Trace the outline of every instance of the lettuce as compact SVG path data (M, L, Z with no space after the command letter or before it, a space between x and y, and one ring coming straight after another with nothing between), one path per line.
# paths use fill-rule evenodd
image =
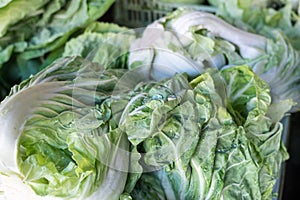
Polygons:
M62 26L68 17L81 24L79 29L62 28L64 33L53 32L34 35L30 43L22 42L6 48L3 62L24 61L26 66L37 66L43 69L12 88L10 94L0 103L0 198L17 199L23 198L32 199L165 199L271 199L275 194L273 188L280 174L280 166L289 156L282 141L283 125L280 121L287 113L300 108L292 106L299 102L298 81L299 51L290 43L290 39L280 31L265 29L270 35L251 33L233 26L213 14L185 9L180 9L142 29L134 30L108 23L92 22L96 16L92 8L96 2L84 1L67 4L64 0L45 3L49 8L38 22L46 24L52 21L51 15L56 17L53 22L58 27ZM16 16L3 31L8 34ZM13 5L11 1L4 1L3 9ZM40 16L38 11L27 17ZM16 57L12 56L16 49L20 49ZM41 56L46 59L41 62L36 60ZM142 31L142 37L136 36Z
M1 103L0 109L2 114L0 118L1 156L1 176L4 181L4 194L9 200L29 195L27 199L42 199L42 197L62 199L96 199L100 197L104 199L118 199L125 186L128 168L128 154L122 153L128 151L128 141L121 129L117 127L116 123L112 117L111 101L110 96L116 83L125 71L121 70L106 71L104 67L77 57L67 57L57 61L42 71L13 88L10 95ZM19 184L14 185L17 181Z
M129 67L132 68L145 65L152 65L153 70L162 72L153 76L161 76L168 75L167 69L174 69L175 71L186 72L191 76L195 76L206 71L208 68L216 68L221 69L245 64L250 66L254 72L267 82L271 88L271 93L273 102L280 102L289 99L294 102L292 112L299 111L300 96L299 91L299 75L300 51L296 50L284 34L274 29L268 29L268 37L266 36L245 31L228 23L212 13L197 11L189 9L178 9L167 16L154 22L147 27L140 38L134 42L131 48L131 54L129 57Z
M61 56L63 57L68 56L80 56L88 59L101 65L105 66L105 68L127 68L127 56L130 46L131 42L134 41L136 35L134 31L125 27L121 27L115 24L107 23L96 22L89 25L82 34L69 40L65 45L64 50Z
M0 105L0 158L1 196L12 199L27 195L29 199L111 199L249 199L268 199L274 195L273 188L280 173L280 166L289 156L282 142L283 124L279 121L291 107L284 109L285 103L273 104L269 85L246 65L237 66L221 69L211 69L193 78L186 73L173 71L174 75L164 78L149 76L149 66L139 67L131 70L116 68L109 68L76 56L62 58L35 75L13 88L10 94ZM270 109L276 109L276 117L270 114Z
M281 31L288 39L295 49L300 50L300 33L299 35L300 22L299 11L300 5L298 0L263 1L257 0L249 0L245 1L233 0L226 1L220 0L213 3L217 9L216 13L217 15L235 26L248 31L261 34L268 37L268 32L265 30L272 29L276 29Z
M31 1L21 0L16 0L12 1L1 1L0 8L0 67L1 85L5 86L2 93L7 93L11 86L27 78L31 75L36 73L46 66L51 62L44 64L44 60L48 58L49 54L53 55L62 48L69 39L75 36L91 23L99 19L111 6L115 0L86 0L76 1L56 0L52 1L44 0L35 0ZM2 100L5 95L0 97ZM55 58L60 57L55 55Z
M133 189L125 191L122 198L145 199L268 199L273 196L273 188L280 171L278 165L289 157L280 140L282 132L282 126L281 122L275 122L266 114L270 104L270 91L265 82L252 72L248 66L239 66L222 70L218 73L214 70L209 73L204 73L188 83L186 76L176 75L171 78L149 86L145 86L144 94L129 104L131 108L122 121L130 142L137 147L141 155L140 164L143 168L143 172L138 180L134 179L130 184L137 183ZM177 99L169 102L164 95L164 90L160 90L162 98L157 100L152 92L159 86L165 88ZM236 113L243 117L243 121L238 118ZM130 129L134 125L139 129ZM246 83L247 79L254 80ZM235 84L239 81L243 84Z

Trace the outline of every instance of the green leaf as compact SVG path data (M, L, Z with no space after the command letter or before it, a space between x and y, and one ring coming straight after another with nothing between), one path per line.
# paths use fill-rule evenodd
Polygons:
M244 123L250 112L260 113L265 114L267 111L271 103L270 90L269 85L259 77L247 66L238 66L224 69L220 72L226 83L228 107L230 111L235 117L236 122L240 125Z
M82 34L77 37L72 39L66 43L65 47L64 52L61 56L81 56L90 60L98 63L108 68L127 68L127 66L118 66L118 64L126 65L126 62L121 59L126 59L126 54L128 53L130 44L135 38L134 32L126 28L120 27L114 24L102 23L94 23L87 28L85 33ZM122 62L118 62L119 59Z
M124 153L128 151L128 142L122 130L118 128L112 116L111 101L110 97L117 82L125 71L119 70L107 71L101 66L78 57L60 59L40 72L13 88L10 95L0 105L1 115L0 124L2 147L1 159L6 167L0 170L10 175L16 172L25 185L29 185L34 192L32 197L45 196L72 199L92 199L100 195L103 199L118 199L124 189L127 176L129 155Z
M1 20L0 27L0 37L3 37L6 33L9 27L15 24L21 20L28 17L33 15L34 16L37 11L44 6L50 1L46 0L36 0L32 1L20 0L15 0L8 4L7 6L0 8L0 22ZM16 13L14 15L10 14L12 13Z

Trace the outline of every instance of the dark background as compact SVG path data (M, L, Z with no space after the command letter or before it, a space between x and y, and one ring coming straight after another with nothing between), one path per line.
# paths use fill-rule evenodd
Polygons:
M287 200L300 199L299 195L300 191L300 183L299 185L300 179L300 112L294 114L292 114L290 120L290 129L287 140L287 148L290 155L290 159L286 161L285 166L285 175L283 178L284 182L283 185L282 198L283 200Z

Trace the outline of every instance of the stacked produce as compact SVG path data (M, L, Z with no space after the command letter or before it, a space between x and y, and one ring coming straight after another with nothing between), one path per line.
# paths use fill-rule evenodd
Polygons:
M59 56L65 43L72 37L77 34L89 24L98 19L107 11L114 2L114 0L80 0L71 2L64 0L35 0L31 1L23 0L5 0L0 2L0 87L0 98L3 99L11 85L19 82L32 74L34 74L50 63Z
M118 199L122 200L136 199L271 199L277 194L273 187L280 176L281 164L288 159L289 155L282 140L284 126L281 121L287 114L300 111L300 65L299 34L293 32L299 25L297 1L281 2L280 7L274 8L274 3L262 4L257 1L249 0L242 4L237 0L221 1L209 1L209 5L217 12L210 13L182 7L144 28L131 29L111 23L105 23L98 20L114 1L42 1L38 3L16 0L1 3L0 17L8 10L23 7L22 13L13 19L3 22L3 35L0 39L1 83L11 89L9 95L4 87L0 87L5 96L0 105L0 199ZM251 8L260 8L262 17L256 18L252 15L258 11ZM20 37L23 33L19 27L28 29L28 35ZM65 27L65 23L70 19L74 26ZM6 72L17 75L16 77L4 76ZM281 13L291 13L290 18ZM19 83L10 88L12 82Z

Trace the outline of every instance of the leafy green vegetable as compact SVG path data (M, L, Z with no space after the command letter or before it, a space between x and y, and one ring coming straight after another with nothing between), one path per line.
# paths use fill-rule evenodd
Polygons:
M76 1L56 0L52 1L46 0L35 0L31 1L23 0L15 0L10 2L3 2L3 7L0 6L0 59L1 83L11 86L25 79L39 71L49 63L43 65L43 61L47 58L48 54L56 51L65 44L68 40L94 21L100 18L110 7L115 0L84 0ZM8 71L10 75L3 76Z
M57 197L65 199L93 199L101 197L103 199L118 199L125 186L128 168L128 157L119 150L128 151L128 141L122 130L117 127L112 115L110 96L119 78L125 72L121 69L110 71L97 64L89 62L79 57L71 57L58 60L41 72L12 89L11 93L1 104L0 130L1 136L1 173L5 176L11 176L16 175L23 184L29 185L36 194L27 198L36 198L36 195L51 197ZM15 190L12 194L21 196L26 195L26 191L16 192L18 185L14 185ZM5 191L9 198L9 191ZM4 184L9 185L10 181Z
M241 67L230 68L221 71L222 76L226 82L226 86L228 97L227 102L230 106L233 112L232 115L235 116L235 121L240 122L239 125L244 124L246 120L249 115L249 112L255 112L257 115L266 113L271 103L270 90L269 85L258 77L252 72L248 69L243 66L239 66Z
M222 1L224 0L219 0L213 3L217 8L217 15L235 26L251 32L262 34L268 37L268 32L265 30L271 29L275 29L279 30L285 34L295 49L300 50L300 36L299 32L300 24L300 18L299 14L300 2L297 0L281 0L277 1L273 0L269 1L251 0L244 1L236 0Z
M280 140L282 132L282 123L273 121L267 114L271 101L269 86L261 79L246 65L224 69L219 74L215 69L209 73L204 73L190 82L183 76L179 74L155 83L146 84L137 94L132 97L120 120L121 126L125 130L132 145L136 146L141 157L139 162L143 170L138 179L133 180L127 184L136 184L133 190L126 190L121 199L242 199L268 199L272 197L273 193L272 189L279 174L279 164L288 158L287 152ZM173 97L171 102L167 98L171 93Z
M85 32L74 38L68 41L65 46L62 56L81 56L106 67L107 68L127 68L127 55L131 43L135 38L135 31L131 30L124 27L121 27L115 24L95 22L86 28Z
M133 52L129 58L129 66L133 68L144 65L153 65L153 68L163 66L167 66L162 69L173 69L176 71L187 72L191 77L204 72L209 68L222 68L241 65L245 64L250 66L254 72L266 81L270 85L273 102L279 102L288 99L298 104L293 107L292 113L299 110L300 100L299 85L300 81L299 77L300 71L298 66L300 62L300 52L293 48L292 44L278 31L269 29L268 37L261 35L248 32L233 26L215 15L214 14L186 9L180 9L148 26L143 33L142 37L134 42L131 49Z
M107 69L103 66L86 60L80 57L66 57L56 62L12 89L11 93L0 105L1 114L0 119L0 139L1 176L3 195L13 198L19 198L11 195L26 195L30 198L87 199L165 199L269 199L273 194L273 187L279 175L279 165L289 157L281 139L283 125L268 114L272 104L269 85L260 78L247 65L210 70L189 81L191 77L184 73L178 73L163 79L148 77L148 66L136 68L129 71L122 69ZM271 108L277 110L277 116L282 116L288 111L277 105ZM17 194L14 185L20 186Z
M299 71L300 55L289 34L268 27L258 32L233 26L213 14L185 9L180 9L142 29L134 30L114 24L95 22L108 8L113 1L77 1L72 3L62 0L40 1L33 7L23 10L0 25L3 35L0 39L0 82L3 94L10 84L2 77L7 73L10 78L21 74L25 80L12 88L10 94L0 103L0 198L17 199L26 197L30 199L118 199L122 200L137 199L269 199L274 195L273 188L279 174L281 165L289 156L281 138L283 126L280 121L285 114L299 109L295 102L300 103L299 82ZM30 6L29 1L0 1L0 14L17 9L14 5ZM248 0L242 9L256 6L265 9L267 5ZM219 13L222 5L228 5L222 1L210 1L216 5L220 2ZM136 37L142 31L142 38ZM229 5L238 1L228 1Z

